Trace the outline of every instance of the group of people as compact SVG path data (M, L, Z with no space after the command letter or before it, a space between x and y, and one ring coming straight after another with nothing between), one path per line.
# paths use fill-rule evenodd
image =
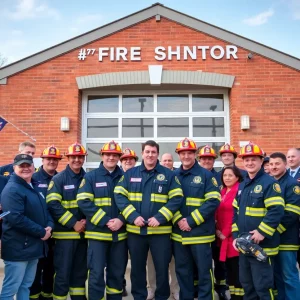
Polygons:
M228 299L228 287L232 299L295 300L300 293L300 284L297 266L297 254L299 246L300 186L300 148L289 149L286 155L280 152L274 152L268 157L258 145L250 143L241 148L239 155L243 161L244 169L236 168L235 163L238 154L232 145L226 144L218 151L224 166L219 173L213 167L218 154L209 145L198 148L193 140L186 138L177 144L175 151L182 165L176 170L173 166L173 156L168 153L163 154L159 162L159 144L151 140L142 144L142 165L135 166L138 158L134 150L127 148L122 151L118 143L110 141L100 149L101 162L98 168L86 173L83 168L87 151L80 143L71 144L65 155L68 161L66 168L60 172L56 171L62 156L56 146L47 147L41 155L43 165L35 171L33 163L35 145L29 142L21 143L13 163L0 168L0 189L2 211L11 212L2 219L2 256L5 266L5 274L0 299L7 300L17 295L17 299L46 299L65 300L70 295L71 299L121 299L126 292L125 274L129 252L131 263L131 291L134 298L140 300L150 299L167 300L171 294L174 299L191 299L212 300L216 291L221 299ZM259 245L267 256L267 260L261 261L254 256L239 249L237 239L246 234L250 236L251 243Z

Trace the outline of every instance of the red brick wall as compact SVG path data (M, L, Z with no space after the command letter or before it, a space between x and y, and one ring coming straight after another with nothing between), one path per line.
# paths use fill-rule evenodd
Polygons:
M154 56L154 48L158 46L196 45L223 46L230 44L163 18L158 22L154 18L89 44L85 48L141 46L142 61L136 62L111 62L105 57L103 62L98 62L98 56L89 57L84 61L78 61L78 49L8 78L8 85L0 85L0 100L1 114L13 123L36 138L37 153L41 152L45 147L53 143L64 152L68 145L81 138L81 94L78 90L75 78L79 76L111 72L139 70L147 70L149 64L162 64L165 70L182 70L211 72L235 75L236 79L230 95L231 143L238 148L239 141L251 140L259 144L268 153L277 150L285 152L289 147L300 146L300 73L292 69L258 55L254 56L252 60L247 59L248 51L239 47L238 54L239 60L214 60L208 55L206 61L199 60L175 61L155 61ZM28 138L14 129L11 125L7 125L0 135L0 165L10 162L17 150L18 144ZM240 117L243 113L250 115L251 129L245 132L240 130ZM71 130L67 133L60 132L60 119L63 115L71 119Z

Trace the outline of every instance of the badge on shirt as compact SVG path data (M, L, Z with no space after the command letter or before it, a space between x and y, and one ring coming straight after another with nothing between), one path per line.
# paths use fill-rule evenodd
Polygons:
M162 181L165 180L165 175L163 174L158 174L156 178L158 181Z
M3 175L4 176L6 177L10 175L10 172L4 172Z
M66 190L75 189L75 185L65 185L64 188Z
M200 176L196 176L193 178L193 182L196 184L200 184L202 180Z
M162 191L162 186L160 185L158 189L158 193L161 193Z
M141 182L142 180L142 178L130 178L130 182Z
M97 182L99 183L95 183L96 188L99 187L107 187L107 182Z
M254 193L260 193L262 190L262 186L260 185L256 185L254 189Z
M43 188L47 188L49 186L46 184L41 184L41 182L38 186L38 187Z

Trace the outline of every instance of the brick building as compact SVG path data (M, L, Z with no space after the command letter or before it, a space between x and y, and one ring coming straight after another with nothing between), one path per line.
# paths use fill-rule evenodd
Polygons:
M161 144L161 153L168 151L173 153L177 142L186 136L192 138L200 145L211 144L217 151L224 142L229 142L237 148L246 141L252 140L257 143L268 153L277 150L285 152L289 147L300 146L300 63L299 59L158 4L150 7L19 61L0 69L0 115L36 138L37 153L47 146L54 144L64 152L68 145L76 141L82 142L88 149L86 168L98 167L99 161L98 152L103 143L113 139L124 147L128 146L141 153L140 143L153 138ZM19 143L27 139L9 123L0 134L0 165L10 162L16 152ZM241 118L244 114L250 117L250 129L241 130ZM61 131L61 117L67 117L70 122L69 131Z

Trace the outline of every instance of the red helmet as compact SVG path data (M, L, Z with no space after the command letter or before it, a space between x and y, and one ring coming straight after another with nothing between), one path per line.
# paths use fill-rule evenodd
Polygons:
M257 145L251 142L248 142L250 143L246 145L241 148L240 152L239 157L243 158L247 156L259 156L263 158L264 156L264 151Z
M121 157L122 153L122 150L118 143L117 143L113 141L110 142L105 144L104 144L100 151L101 156L104 153L110 153L119 154Z
M68 150L66 154L65 152L65 156L86 156L87 154L86 149L80 144L76 142L77 143L75 143L68 147Z
M186 138L184 139L178 143L176 148L175 152L178 153L182 151L192 151L196 152L197 148L196 144L193 140Z
M223 145L220 149L219 154L222 156L223 153L232 153L236 159L237 156L237 153L234 148L234 147L227 143Z
M202 147L199 152L198 155L199 159L201 157L211 157L216 158L218 157L214 149L208 145L207 145L203 147Z
M120 156L120 161L121 161L126 158L134 158L137 162L138 158L134 150L132 150L129 148L125 148L123 152L121 158Z

